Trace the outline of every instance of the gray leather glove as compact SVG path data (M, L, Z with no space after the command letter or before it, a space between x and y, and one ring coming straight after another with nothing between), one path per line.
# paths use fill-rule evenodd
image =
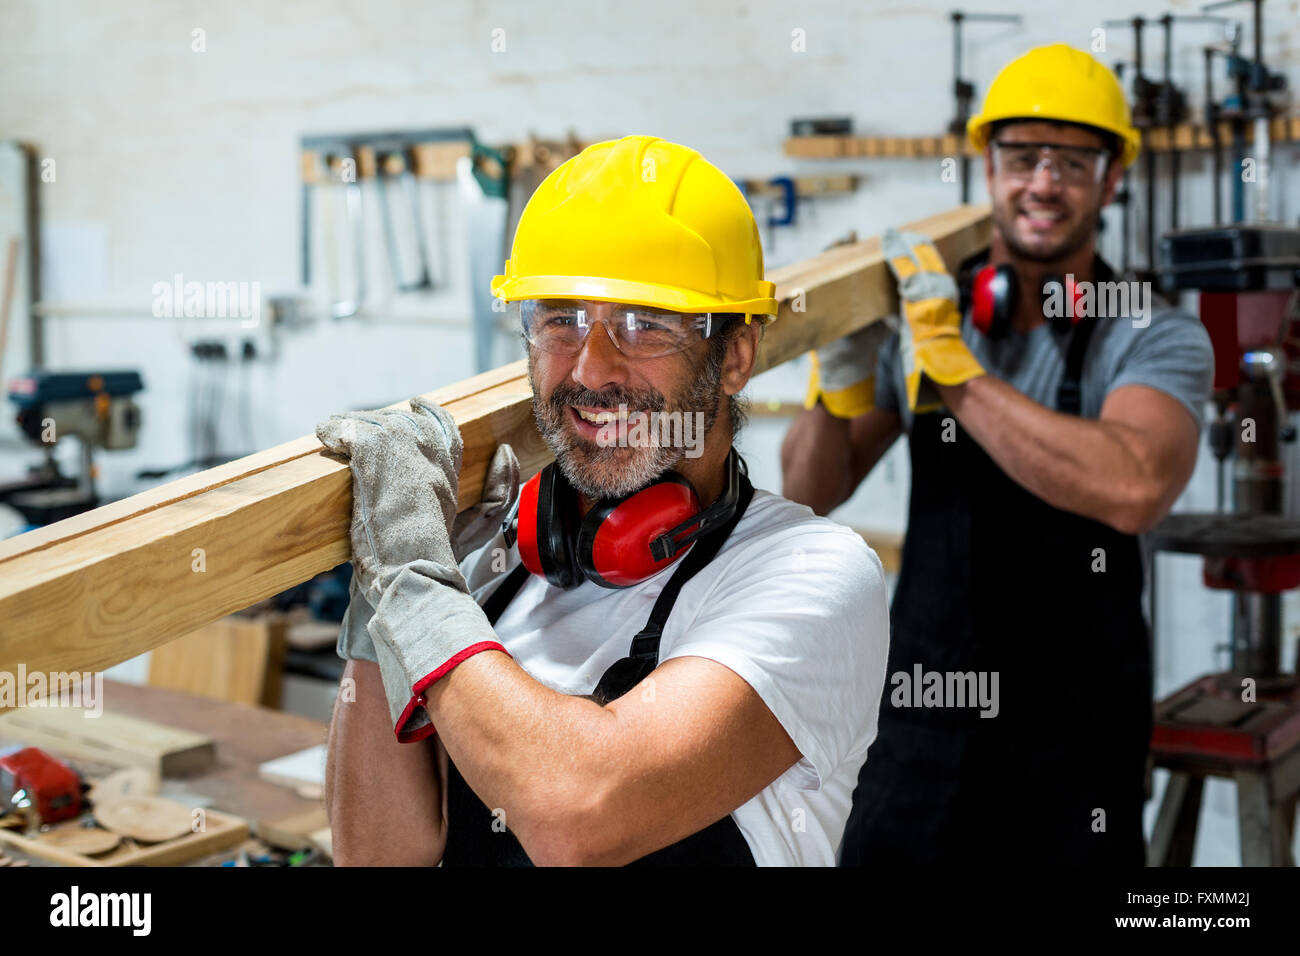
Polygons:
M423 691L468 657L482 650L504 650L460 575L451 541L463 444L453 419L443 408L418 398L410 401L410 410L394 409L336 415L317 426L316 433L327 449L350 459L353 482L353 516L351 534L354 573L353 602L345 625L347 644L359 655L366 652L353 628L359 625L369 634L399 741L419 740L434 731L424 706ZM374 611L363 623L363 603Z
M897 327L897 322L882 320L851 333L815 351L805 407L810 409L820 401L831 414L841 418L851 418L873 409L878 354L881 347Z
M461 513L455 520L452 535L452 546L458 563L493 539L501 530L502 524L517 499L520 485L520 472L518 460L511 446L504 444L498 446L487 470L479 503Z
M493 539L500 531L504 521L517 501L520 484L520 472L517 458L510 444L501 444L497 449L488 467L479 503L459 514L454 521L452 536L452 548L458 564ZM377 662L376 652L368 632L368 625L374 614L374 607L359 590L359 575L354 574L350 583L350 601L342 621L336 650L340 658Z

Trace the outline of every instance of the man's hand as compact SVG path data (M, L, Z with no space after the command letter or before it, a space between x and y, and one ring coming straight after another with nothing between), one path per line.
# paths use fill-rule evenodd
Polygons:
M986 373L961 338L961 320L956 283L948 273L940 255L928 238L919 234L889 229L882 238L882 250L890 269L898 280L905 321L900 337L900 349L910 409L923 412L942 405L936 386L957 385Z
M457 516L454 522L451 539L452 550L458 563L492 539L501 529L518 496L520 480L518 460L510 444L501 444L497 449L487 471L478 504L467 509ZM368 625L374 613L374 607L361 590L358 575L354 574L350 584L350 601L340 628L337 652L342 659L367 661L377 664L377 656L368 632Z
M353 516L351 532L354 571L360 593L376 606L402 569L416 561L431 563L439 579L464 589L450 541L455 517L463 444L453 418L439 406L414 398L409 409L390 409L334 415L316 427L316 435L329 450L350 459L353 483Z
M394 409L336 415L317 426L317 436L328 449L351 459L354 498L351 534L355 586L352 597L362 597L375 611L364 626L372 642L398 740L405 742L421 739L434 731L424 706L424 691L469 656L484 650L504 650L477 604L469 595L452 546L462 442L454 422L443 408L417 398L410 401L410 410Z
M804 408L813 409L819 401L829 413L838 418L848 419L864 414L874 407L875 380L879 350L897 325L896 320L875 322L812 352L812 369Z
M501 444L497 448L487 470L479 503L467 509L455 519L452 534L452 546L458 562L485 545L500 531L504 520L514 505L519 493L520 473L518 460L510 444Z

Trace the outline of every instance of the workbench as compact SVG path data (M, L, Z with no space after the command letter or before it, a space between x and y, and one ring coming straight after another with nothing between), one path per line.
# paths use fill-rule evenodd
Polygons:
M172 690L105 680L103 694L104 712L135 717L206 735L216 743L216 762L210 769L186 776L167 778L197 795L212 799L212 808L242 817L255 829L258 822L278 820L319 807L321 802L300 796L295 790L259 778L258 768L263 762L323 743L327 736L327 725L316 720L259 707L200 697ZM112 770L74 759L73 764L84 773ZM215 857L195 861L195 865L213 864Z

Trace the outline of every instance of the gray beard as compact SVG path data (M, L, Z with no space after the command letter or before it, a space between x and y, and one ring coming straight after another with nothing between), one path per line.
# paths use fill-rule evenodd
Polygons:
M575 435L568 421L568 405L575 404L610 407L626 404L629 408L647 412L704 412L704 436L710 432L717 417L720 400L721 363L708 358L680 397L668 407L662 394L651 390L638 391L615 388L595 391L576 386L558 385L546 402L539 397L533 377L533 362L530 354L529 376L533 391L533 412L538 429L555 456L563 474L572 486L590 500L621 498L643 488L678 464L686 454L683 448L652 444L647 447L604 447Z

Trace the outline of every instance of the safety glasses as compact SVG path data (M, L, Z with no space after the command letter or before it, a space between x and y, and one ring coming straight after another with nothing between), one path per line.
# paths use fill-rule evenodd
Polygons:
M994 141L993 146L993 157L995 172L1012 182L1027 182L1045 165L1056 181L1071 186L1093 185L1102 181L1109 156L1106 150L1044 143L1027 143Z
M638 359L659 357L682 351L713 333L716 323L711 313L675 313L643 306L614 304L608 319L594 319L582 303L569 300L525 300L512 304L518 311L522 330L529 344L545 352L567 356L579 353L592 327L601 324L618 350L629 358Z

